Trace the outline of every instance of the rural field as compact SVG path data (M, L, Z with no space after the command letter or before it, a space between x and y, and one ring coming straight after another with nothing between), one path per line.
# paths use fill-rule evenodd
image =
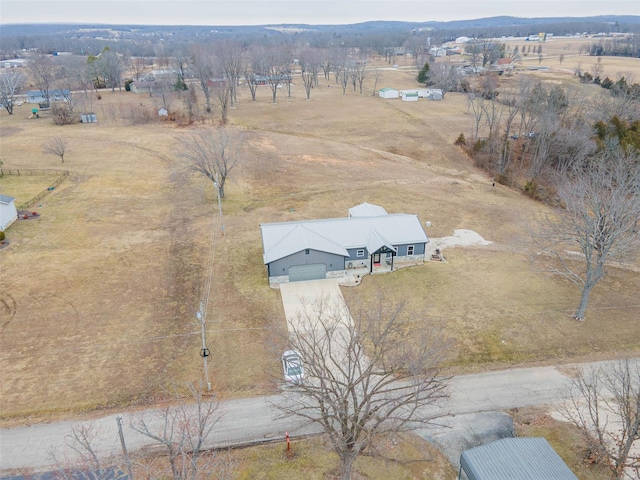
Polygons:
M212 128L216 119L186 127L171 121L131 126L106 114L126 105L153 105L148 95L105 91L94 106L99 123L57 127L47 118L29 119L29 105L16 107L14 115L0 114L0 156L4 169L69 170L69 177L34 206L41 218L16 221L6 233L11 245L0 251L0 421L3 426L82 414L101 409L148 404L163 396L165 387L203 379L200 328L195 315L203 292L208 260L215 254L207 322L210 381L222 399L277 392L280 374L279 355L272 349L273 332L286 322L278 290L269 288L263 262L259 223L347 216L347 209L364 201L382 206L389 212L417 213L430 237L451 236L455 229L473 229L493 244L486 246L445 249L446 262L431 262L385 275L366 277L360 286L342 289L350 305L382 298L393 303L404 302L425 326L436 321L455 345L449 368L451 373L485 370L525 364L564 363L640 353L640 260L634 257L613 269L594 291L584 324L570 319L580 297L572 283L537 272L528 261L532 250L524 227L548 207L501 185L491 190L491 182L454 143L460 133L469 133L471 120L463 94L448 93L443 102L384 100L371 95L372 79L364 96L348 90L346 97L332 79L320 82L307 101L301 84L293 84L291 99L282 88L274 105L268 89L258 90L257 103L241 88L237 107L230 111L230 122L243 136L240 165L229 175L223 203L225 235L221 237L215 191L211 183L187 173L179 158L178 141L195 131ZM52 173L44 176L6 175L0 178L0 193L16 196L19 205L46 189L57 176ZM416 88L415 71L386 69L376 87ZM42 144L55 135L65 138L69 145L64 164L55 156L42 154ZM607 74L639 70L638 59L605 59L601 60ZM577 82L570 73L554 70L548 73L550 81ZM573 57L566 57L561 67L572 72ZM584 66L595 58L582 56Z

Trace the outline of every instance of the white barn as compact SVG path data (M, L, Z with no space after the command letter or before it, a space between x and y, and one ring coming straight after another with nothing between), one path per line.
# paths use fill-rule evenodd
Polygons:
M399 91L391 88L383 88L379 90L379 96L386 99L393 98L399 98Z
M0 194L0 231L6 230L17 218L17 210L15 206L15 197L12 197Z

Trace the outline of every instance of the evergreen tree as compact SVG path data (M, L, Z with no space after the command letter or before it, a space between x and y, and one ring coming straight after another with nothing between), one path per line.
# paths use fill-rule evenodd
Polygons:
M419 73L417 77L417 80L419 83L426 84L427 80L427 77L430 67L428 62L426 62L424 66Z

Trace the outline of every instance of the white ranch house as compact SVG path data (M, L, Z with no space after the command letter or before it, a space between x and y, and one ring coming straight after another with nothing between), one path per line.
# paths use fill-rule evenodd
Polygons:
M260 224L263 246L263 260L266 265L270 284L329 278L340 278L357 271L358 275L389 272L401 267L424 263L426 245L429 241L416 215L399 213L390 215L380 206L364 203L350 209L348 217L318 220Z

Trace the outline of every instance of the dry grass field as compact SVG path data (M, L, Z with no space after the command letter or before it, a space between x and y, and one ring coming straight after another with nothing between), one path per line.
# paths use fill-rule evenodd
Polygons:
M450 236L456 228L472 229L494 243L487 247L446 249L447 263L433 263L366 279L361 286L344 290L350 303L381 296L425 314L419 321L444 323L455 344L452 371L494 368L530 362L555 363L640 352L639 269L615 268L594 292L586 323L578 324L568 318L579 299L577 290L563 280L545 276L529 267L527 239L521 226L546 207L501 186L490 192L491 182L452 144L459 134L470 130L464 95L449 93L443 102L407 103L348 92L345 98L332 79L315 88L307 101L301 85L293 85L291 99L283 88L273 106L268 89L259 90L257 103L251 102L248 91L241 91L237 107L230 112L231 122L244 134L242 161L229 178L223 205L226 234L215 241L215 264L208 319L211 381L223 398L261 394L276 390L280 360L270 347L272 327L285 321L278 291L269 288L262 257L259 223L344 216L348 208L364 201L384 206L390 212L416 213L422 221L432 221L428 236ZM103 121L100 114L104 104L150 104L149 96L106 91L94 106L100 123L55 127L49 119L28 120L28 106L17 107L14 116L0 113L0 156L6 168L62 168L58 158L41 154L41 144L55 135L70 141L64 165L72 175L40 202L40 219L16 222L7 232L11 245L0 252L0 403L0 420L4 425L107 408L151 403L168 384L202 379L199 328L195 316L203 287L212 229L218 230L213 186L186 174L178 161L176 139L212 123L181 127L172 122L131 126ZM46 177L36 186L21 184L20 177L2 177L0 191L26 202L28 196L47 187ZM415 88L414 73L398 70L385 71L377 87Z

